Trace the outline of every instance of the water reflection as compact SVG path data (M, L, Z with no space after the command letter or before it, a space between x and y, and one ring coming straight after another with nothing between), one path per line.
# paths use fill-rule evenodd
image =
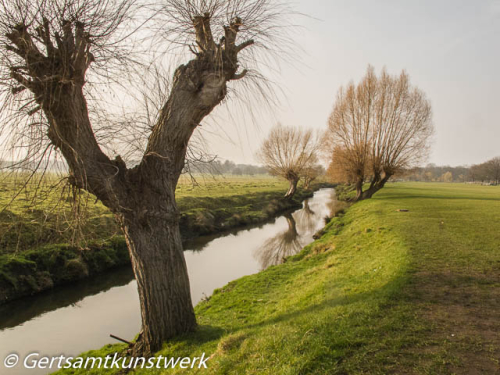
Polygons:
M212 242L218 239L232 236L236 236L240 233L253 230L254 229L261 229L267 225L271 224L276 222L277 218L272 218L262 223L252 224L246 225L243 227L238 227L221 231L216 233L195 238L186 240L183 241L183 248L187 251L201 252L210 247L211 247Z
M323 221L325 217L330 216L335 208L335 197L333 189L327 189L327 190L316 193L314 198L303 201L303 208L292 213L288 213L283 216L287 224L286 228L264 242L263 245L255 249L254 254L260 265L261 270L273 265L277 265L283 263L287 257L297 254L306 245L312 241L312 236L324 225Z
M288 225L286 230L279 233L275 236L269 239L255 252L256 256L259 260L262 270L272 265L282 264L287 256L293 255L300 251L303 247L297 229L297 225L295 220L291 213L289 213L284 215Z
M329 200L326 204L329 211L329 216L332 217L336 216L340 213L345 211L349 206L349 203L345 201L341 201L337 200L334 191L332 194L332 199Z
M41 315L69 306L78 307L80 302L85 298L105 292L112 288L127 285L135 278L131 267L124 267L119 269L110 271L110 273L99 275L87 280L81 281L68 286L54 288L53 290L30 297L14 301L0 307L0 331L9 328L14 327Z
M297 223L299 232L303 235L308 234L314 233L318 224L318 220L320 219L314 210L310 206L309 199L304 201L303 209L295 213Z

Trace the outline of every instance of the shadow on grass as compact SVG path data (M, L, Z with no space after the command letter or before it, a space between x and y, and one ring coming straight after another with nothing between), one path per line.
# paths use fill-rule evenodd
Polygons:
M340 306L345 306L352 305L369 300L378 300L378 304L386 306L392 304L403 297L401 291L403 286L407 284L408 280L406 277L403 276L393 279L382 287L378 289L367 292L359 293L352 295L344 295L332 298L326 299L322 303L311 305L302 309L298 309L292 312L284 313L270 319L265 320L261 322L250 324L243 327L245 329L261 328L265 326L271 326L275 324L284 322L298 318L302 315L312 313L314 314L319 313L324 310Z
M265 320L258 322L252 322L248 324L220 325L200 325L196 331L191 333L179 336L168 341L165 348L161 351L162 355L167 355L171 352L179 356L179 349L184 348L188 355L191 350L195 350L201 346L213 342L215 346L219 340L224 336L245 332L245 337L258 337L262 335L261 330L279 324L295 320L306 314L314 314L318 315L326 310L334 308L338 306L346 306L353 305L370 300L374 302L374 308L370 310L353 308L350 312L339 315L334 311L332 311L332 327L340 320L344 320L353 318L357 321L364 316L368 319L373 319L380 315L380 306L396 306L399 299L402 298L402 286L408 282L405 276L401 276L393 279L380 288L367 292L350 295L343 295L332 298L325 299L321 303L315 304L289 312L284 312ZM378 334L375 328L370 334L373 338ZM354 323L355 328L360 326Z
M197 348L202 345L214 341L219 340L222 336L226 334L230 331L221 327L209 325L199 325L194 332L183 334L168 340L167 344L167 348L163 349L162 353L169 350L168 346L171 346L172 353L178 355L178 352L174 353L174 351L178 350L177 347L180 343L180 345L192 346L193 348Z
M293 311L287 310L259 322L252 322L239 326L227 327L224 334L236 337L242 336L257 341L269 334L268 328L273 332L282 328L284 332L288 332L288 327L293 327L293 332L314 332L310 335L304 334L303 339L307 337L306 341L297 342L298 349L283 349L283 353L293 350L312 350L300 362L295 364L294 373L324 373L325 368L336 367L336 373L343 373L341 362L348 363L351 358L368 356L366 366L372 370L371 365L383 367L390 356L401 346L411 344L415 337L412 333L417 325L405 303L400 303L408 297L404 292L407 279L406 275L400 275L382 286L373 290L350 295L340 295L326 299L321 302L298 308ZM211 336L189 338L189 345L196 348L195 344L206 343L212 339L220 342L213 342L214 346L224 342L225 338L221 337L215 328L211 327ZM225 369L230 368L236 358L229 354L219 372L225 374ZM380 355L385 358L384 363L379 363L373 358L373 352L385 353ZM245 350L252 350L252 344ZM246 353L240 353L244 358ZM261 345L268 345L264 341ZM372 373L384 373L376 371Z

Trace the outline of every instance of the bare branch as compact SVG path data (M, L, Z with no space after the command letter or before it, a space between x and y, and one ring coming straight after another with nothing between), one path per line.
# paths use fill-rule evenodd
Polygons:
M253 38L242 43L236 47L236 51L239 52L243 50L243 49L247 47L255 44Z
M247 75L248 71L249 70L245 69L240 73L236 73L232 78L232 80L238 80L243 78Z

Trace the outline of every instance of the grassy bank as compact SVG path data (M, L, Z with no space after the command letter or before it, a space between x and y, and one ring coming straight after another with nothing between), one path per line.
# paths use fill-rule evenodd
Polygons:
M269 219L286 210L300 207L303 200L308 197L312 196L312 191L329 184L317 183L312 185L310 190L299 189L292 201L285 202L282 198L288 187L288 182L270 177L253 177L247 176L205 180L198 186L190 186L184 182L176 192L176 197L181 214L181 232L184 238L189 238L218 232L222 230L251 224L260 223Z
M35 181L21 189L23 180L16 180L12 177L5 177L0 175L0 254L20 252L49 244L60 243L81 243L85 241L100 240L120 233L113 216L102 204L93 197L85 193L75 194L65 186L54 176L47 178L41 186ZM264 176L243 176L239 177L225 176L216 178L199 176L196 186L187 176L181 179L176 191L177 203L183 217L183 223L187 225L185 234L191 236L208 232L211 226L217 226L237 213L246 212L242 220L251 222L253 218L260 219L266 215L266 205L272 201L281 197L287 189L286 181ZM75 200L79 202L77 209L70 203Z
M73 210L69 202L70 196L63 197L68 193L47 184L34 193L35 187L31 186L24 190L0 217L0 303L48 289L54 286L81 279L111 268L128 264L129 258L124 238L120 236L120 230L116 225L112 214L101 204L84 195L79 197L85 205L79 221L72 220ZM287 188L286 182L270 177L247 177L200 178L196 186L186 179L180 183L176 193L181 216L181 232L185 239L268 220L284 210L299 207L304 198L311 195L311 191L299 190L293 201L286 202L281 199ZM15 194L15 185L4 182L0 197L4 205Z
M327 226L323 236L282 265L272 267L261 273L241 278L216 291L210 299L197 305L196 310L200 327L198 331L167 343L159 354L169 357L211 355L206 373L290 374L494 374L499 370L500 346L500 222L500 188L452 184L397 183L388 185L372 199L355 204L342 216L333 219ZM126 348L122 345L113 345L85 354L102 356ZM149 370L135 371L146 374L186 372L179 369L173 371ZM102 369L91 372L62 372L67 373L109 373Z

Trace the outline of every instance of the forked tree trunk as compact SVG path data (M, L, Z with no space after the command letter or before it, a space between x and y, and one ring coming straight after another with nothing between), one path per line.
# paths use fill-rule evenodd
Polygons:
M362 191L358 198L358 195L356 201L368 199L372 198L373 195L384 187L386 182L390 179L391 175L385 175L384 178L374 178L370 186L366 191Z
M252 39L236 44L238 32L244 21L236 17L223 27L224 38L215 41L211 29L211 13L194 16L192 27L199 47L193 59L177 68L169 95L160 112L147 143L146 151L139 165L129 169L118 155L113 161L101 150L92 127L83 88L86 82L86 73L94 58L91 52L90 26L83 22L65 21L60 25L55 20L56 28L62 26L64 37L51 38L53 25L48 20L39 25L12 25L11 32L5 35L8 40L7 50L25 60L25 67L21 65L22 73L13 67L11 76L21 88L30 90L36 103L44 113L49 125L47 133L52 144L60 149L69 166L71 184L93 194L118 217L125 234L138 286L141 308L142 330L134 348L134 355L150 355L161 348L164 341L178 334L194 330L196 323L191 299L187 269L183 253L179 227L179 214L175 202L175 189L184 164L187 147L194 130L201 122L227 96L227 82L244 78L248 70L239 71L238 53L255 43ZM292 185L288 195L294 196L298 179ZM37 46L44 43L46 54ZM38 35L35 43L31 35Z
M287 192L284 197L284 199L289 200L291 200L296 192L297 190L297 186L299 179L295 179L290 179L289 182L289 188Z

